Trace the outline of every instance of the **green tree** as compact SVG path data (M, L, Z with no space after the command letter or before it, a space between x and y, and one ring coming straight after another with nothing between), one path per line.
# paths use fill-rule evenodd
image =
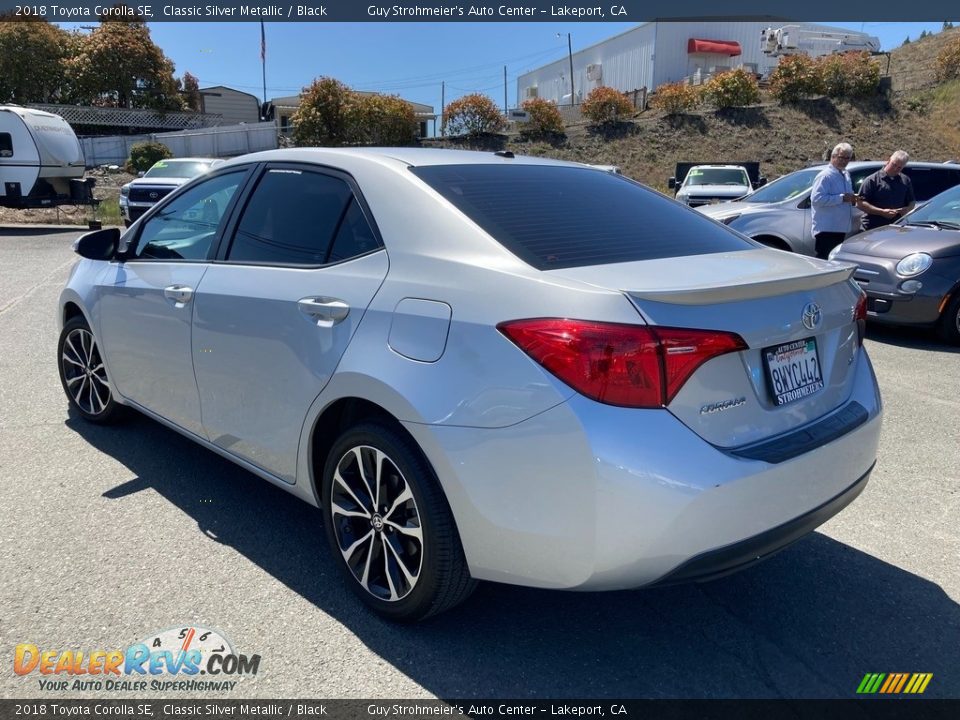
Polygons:
M565 132L562 116L556 104L543 98L535 98L524 101L520 108L529 114L529 120L521 126L520 135L531 137L554 134L561 134Z
M316 79L301 92L299 107L290 120L294 127L293 136L294 142L301 146L333 146L345 144L348 140L348 118L349 106L355 94L340 81L329 77L322 77Z
M174 64L151 39L150 32L143 20L103 22L81 41L79 54L68 63L69 75L72 80L77 101L106 107L147 108L162 110L178 110L183 108L183 101L179 94L174 75Z
M352 93L346 109L347 130L345 138L346 143L379 146L399 146L411 144L416 137L417 123L412 104L398 97L378 94L366 94Z
M12 102L17 104L55 102L67 94L66 61L74 51L75 37L58 27L38 18L13 22L0 22L0 102Z
M631 102L624 94L613 88L605 86L599 86L592 90L581 105L581 113L593 124L598 125L608 123L612 123L625 118L629 118L634 112L634 108Z
M198 78L189 72L185 72L181 82L182 87L181 94L185 105L188 109L199 112L201 109L201 96L199 90L199 82Z
M902 45L904 46L910 44L911 41L908 35L903 42Z
M448 104L443 113L443 125L445 133L452 135L477 135L500 132L505 126L505 121L500 111L492 99L482 94L476 93L464 96Z
M755 75L742 69L736 69L716 74L703 86L703 98L718 108L741 107L760 103L761 97L759 87Z

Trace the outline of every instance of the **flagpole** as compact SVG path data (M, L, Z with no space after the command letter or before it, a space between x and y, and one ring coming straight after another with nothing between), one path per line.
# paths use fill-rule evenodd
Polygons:
M265 28L264 21L260 20L261 30L261 55L263 79L263 102L265 107L267 101L266 90L266 74L265 65L266 49Z

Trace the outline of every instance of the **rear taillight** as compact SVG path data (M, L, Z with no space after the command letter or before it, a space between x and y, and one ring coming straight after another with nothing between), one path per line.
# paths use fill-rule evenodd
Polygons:
M857 324L858 342L862 347L866 329L867 307L867 296L861 291L854 313L855 320Z
M557 377L583 395L606 404L630 407L654 408L668 405L683 385L698 367L711 358L748 348L746 344L737 334L716 331L629 325L554 318L509 321L498 325L498 329L522 350Z

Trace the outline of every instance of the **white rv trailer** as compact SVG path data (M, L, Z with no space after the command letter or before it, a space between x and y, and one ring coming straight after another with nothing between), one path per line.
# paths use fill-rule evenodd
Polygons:
M0 105L0 206L19 208L52 206L63 203L89 202L91 182L78 181L84 175L85 163L82 147L72 128L62 117L44 111L13 105Z

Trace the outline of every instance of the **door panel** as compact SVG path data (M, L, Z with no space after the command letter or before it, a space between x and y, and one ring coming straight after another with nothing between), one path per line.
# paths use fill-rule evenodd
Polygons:
M195 293L209 266L207 260L213 253L247 169L241 168L210 177L161 203L153 214L145 220L128 253L130 257L124 262L111 265L99 281L100 311L100 328L113 382L120 394L183 428L204 436L191 349L192 321Z
M330 378L373 297L386 275L388 264L386 252L378 252L326 268L302 269L221 264L211 266L195 299L194 357L205 428L211 441L285 480L294 484L300 432L309 407Z
M182 302L168 296L167 288L197 288L208 264L153 262L129 262L111 266L101 281L101 333L109 360L111 379L120 394L190 431L203 436L199 402L190 349L192 301Z
M294 484L299 440L307 410L329 380L388 269L388 259L353 180L342 173L313 166L277 163L264 167L237 222L228 248L221 251L223 261L211 265L194 300L193 354L205 430L211 442Z

